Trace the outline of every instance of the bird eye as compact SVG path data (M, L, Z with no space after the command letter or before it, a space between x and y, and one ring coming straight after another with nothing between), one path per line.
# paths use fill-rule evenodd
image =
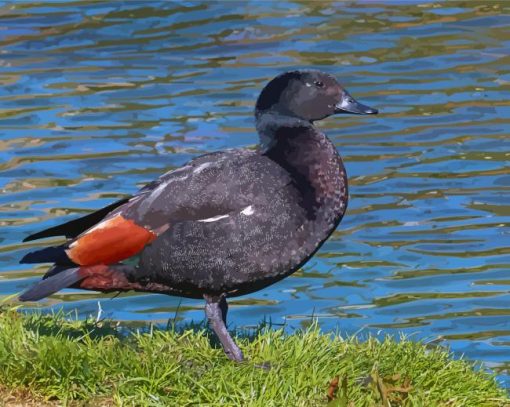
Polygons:
M314 82L315 86L316 86L320 88L323 88L324 87L324 83L321 81L316 81Z

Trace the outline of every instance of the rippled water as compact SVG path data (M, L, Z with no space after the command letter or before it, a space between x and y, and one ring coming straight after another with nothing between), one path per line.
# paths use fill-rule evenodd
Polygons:
M198 154L231 147L254 145L257 141L252 116L254 102L263 84L277 73L298 67L320 68L341 78L353 96L382 110L378 117L336 117L319 123L343 154L350 178L351 205L339 229L302 271L260 292L231 301L231 324L239 326L254 325L266 317L291 329L309 323L314 314L326 330L338 329L343 333L404 333L450 346L457 354L480 360L497 369L508 385L507 370L510 365L510 150L509 135L510 113L510 8L506 2L387 3L284 2L220 3L132 1L125 3L80 1L53 3L3 2L0 7L0 295L4 297L18 292L40 277L46 268L16 264L27 251L46 242L20 243L27 234L79 216L131 193L166 170L181 165ZM202 302L157 295L124 294L117 298L68 290L38 305L78 309L80 315L96 314L100 300L104 314L118 319L164 321L169 318L203 319Z

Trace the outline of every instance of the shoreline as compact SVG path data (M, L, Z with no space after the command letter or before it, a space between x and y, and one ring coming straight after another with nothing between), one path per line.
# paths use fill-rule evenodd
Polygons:
M450 352L436 345L428 345L403 338L399 341L388 338L381 340L370 338L361 342L355 338L344 338L321 332L316 325L290 335L278 330L263 328L250 335L239 334L237 339L248 360L242 364L229 361L207 330L200 326L163 330L149 325L144 329L133 329L111 320L80 320L61 313L43 315L39 313L25 314L4 307L0 312L0 396L5 406L24 405L52 406L57 405L181 405L264 406L268 405L311 406L325 405L343 407L370 405L388 405L509 406L508 393L496 382L495 375L484 370L481 364L452 357Z

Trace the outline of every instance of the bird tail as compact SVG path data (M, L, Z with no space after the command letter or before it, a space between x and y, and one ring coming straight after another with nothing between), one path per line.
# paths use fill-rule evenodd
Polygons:
M83 279L84 279L84 275L80 275L80 268L69 268L52 274L52 269L47 274L47 278L41 280L25 291L19 296L19 301L36 301L46 297L64 288L69 287Z
M63 244L62 246L50 247L45 248L30 252L23 257L19 262L25 264L42 263L53 263L73 265L66 253L66 248Z
M36 301L46 297L64 288L74 287L82 289L107 292L118 291L140 290L145 291L143 284L136 281L133 277L137 269L130 265L116 264L118 265L99 265L83 267L75 267L67 265L55 265L44 275L43 279L22 293L19 297L19 301Z

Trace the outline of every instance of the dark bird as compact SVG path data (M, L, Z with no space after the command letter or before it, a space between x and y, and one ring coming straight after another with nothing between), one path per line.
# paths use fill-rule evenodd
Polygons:
M67 287L107 292L131 290L206 299L205 313L227 356L241 362L243 354L226 329L227 298L255 292L284 278L304 265L337 227L346 210L348 200L347 177L341 157L330 140L314 125L314 121L339 113L376 114L377 110L358 103L332 76L318 71L302 70L284 73L271 80L262 91L256 103L255 115L260 144L256 150L234 149L206 154L193 159L184 166L165 173L133 195L88 215L28 236L24 241L62 235L68 238L65 244L28 253L20 262L25 263L50 262L54 264L39 282L20 295L20 301L36 301Z

